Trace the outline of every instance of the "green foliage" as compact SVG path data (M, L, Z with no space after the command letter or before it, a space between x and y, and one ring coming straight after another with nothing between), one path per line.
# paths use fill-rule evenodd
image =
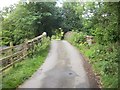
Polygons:
M90 60L89 61L92 65L94 72L95 72L100 76L100 80L102 83L102 87L105 88L107 87L112 88L117 88L118 86L118 69L119 55L118 51L120 47L117 44L117 46L113 44L107 45L108 46L97 44L95 44L91 46L89 46L85 44L80 44L78 45L77 43L73 45L77 46L80 50L81 52L85 54L85 56L89 57ZM113 79L114 81L114 82L112 81Z
M94 62L93 63L95 62L96 63L99 62L97 63L102 62L105 64L102 65L103 69L102 71L106 74L110 74L113 75L117 74L118 70L118 57L117 56L118 52L117 49L119 48L115 48L111 43L110 45L112 46L106 46L98 45L96 49L94 51L92 55L91 56L93 57L89 57L93 59L94 60L90 62ZM97 58L96 56L97 54Z
M24 5L20 3L17 5L16 5L15 9L11 12L9 13L8 11L8 14L2 15L2 17L5 16L2 21L2 28L3 34L2 32L3 41L2 39L3 43L1 44L6 45L10 45L8 44L12 41L15 45L18 44L23 43L23 42L26 38L29 39L30 39L42 34L43 32L47 32L47 35L50 36L53 34L52 30L60 27L61 19L60 21L61 17L59 15L60 10L56 7L55 8L55 3L53 2L46 3L42 2L32 3L32 2L28 4L24 4Z
M102 83L102 87L105 88L107 87L112 88L117 88L118 86L118 67L119 57L119 53L120 49L119 49L120 47L118 43L114 43L114 44L109 43L109 45L102 45L97 43L90 46L85 42L85 38L84 38L86 34L79 32L80 33L76 32L70 32L65 35L65 39L67 40L74 45L79 48L81 52L85 54L85 56L89 57L90 60L89 61L92 65L94 72L96 72L100 77L100 79ZM113 83L112 80L115 80Z
M8 45L11 41L15 44L19 44L23 42L25 38L30 39L37 36L42 34L42 32L47 32L47 35L51 37L51 39L56 39L60 40L65 32L65 39L69 41L71 43L76 46L87 56L91 59L90 62L97 73L100 74L102 83L103 83L103 87L117 87L118 79L117 80L118 74L117 76L118 70L118 62L120 57L119 52L119 44L117 45L116 43L120 43L120 32L118 28L120 23L118 19L119 13L118 11L120 7L118 2L96 2L76 3L63 3L63 7L61 8L55 7L55 2L47 3L43 2L35 3L30 2L29 4L19 4L13 7L6 8L5 7L3 11L0 11L0 19L2 22L0 28L2 30L2 34L1 36L3 39L2 45ZM44 48L48 45L49 39L45 37L42 41L43 45L41 44L35 46L34 49L37 53L42 49L40 48ZM85 41L85 37L86 35L90 35L94 36L94 37L96 44L89 47ZM63 30L59 30L60 27ZM70 31L72 32L67 32Z
M49 46L50 44L50 38L48 37L43 37L40 42L34 45L34 46L30 48L28 52L29 52L29 57L33 57L37 55L40 55L38 54L42 51L40 50L43 49Z
M35 51L34 55L35 53L35 55L39 55L39 54L41 51L41 49L46 48L50 45L50 38L48 37L43 37L41 41L42 42L35 46L37 47L34 47Z
M49 42L49 38L44 38L42 41L42 45L40 45L38 49L39 49L39 53L38 51L37 54L33 54L35 55L31 58L29 57L24 60L20 62L15 65L15 68L11 68L7 71L5 73L4 77L2 79L2 88L16 88L21 84L27 79L35 72L36 72L37 69L41 66L45 59L48 53L49 47L48 48Z
M82 26L83 28L82 21L82 15L83 7L79 4L81 3L74 2L76 3L65 2L63 5L62 13L64 14L62 14L63 20L61 27L63 28L64 32L71 31L72 29L76 29L80 31L81 31Z
M93 35L97 44L90 46L89 46L83 42L82 44L77 44L79 43L75 42L75 39L71 40L71 42L81 50L84 54L90 58L90 62L92 65L95 72L99 75L100 75L100 79L102 82L102 87L117 88L118 86L118 66L120 55L119 56L120 49L119 44L116 43L119 43L120 37L118 26L118 16L119 3L115 2L111 2L107 3L103 2L104 3L100 2L96 3L92 2L94 3L85 3L84 6L84 11L83 25L84 26L83 31L87 32L87 34ZM88 13L88 12L93 14L93 16L90 16ZM76 35L75 37L79 39ZM114 44L111 44L112 43Z
M59 30L56 30L54 31L55 35L52 35L51 39L52 39L55 40L53 39L60 40L61 40L63 36L64 33L62 29L60 27Z
M96 12L94 12L95 17L94 15L91 19L93 23L93 27L91 33L92 31L95 36L97 42L101 44L106 44L113 43L117 41L119 41L120 38L118 32L119 32L118 29L118 11L119 7L118 9L119 4L116 2L109 2L105 3L98 3L99 8L96 9Z
M46 55L47 55L46 51L48 50L46 49L41 51L43 52L38 54L40 55L38 56L37 56L31 59L32 58L29 58L17 64L16 63L16 67L10 70L9 71L5 76L4 78L3 76L2 83L3 84L2 87L5 88L17 88L17 86L19 86L21 84L33 74L40 66L44 61Z
M74 31L73 32L70 32L70 35L68 35L66 34L65 39L68 40L68 41L73 44L80 44L85 42L85 36L87 35L84 33L83 32L74 32ZM69 32L68 33L69 33Z

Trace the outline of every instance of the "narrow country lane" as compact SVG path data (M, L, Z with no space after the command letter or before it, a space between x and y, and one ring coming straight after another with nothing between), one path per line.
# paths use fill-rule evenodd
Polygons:
M19 88L98 88L97 83L93 85L92 81L93 82L97 82L89 80L89 76L87 75L87 71L85 70L83 62L83 58L77 50L70 44L67 41L63 40L64 41L57 40L59 41L55 40L51 42L51 48L47 58L46 59L44 63L34 74L31 78L26 81L21 85L20 84Z

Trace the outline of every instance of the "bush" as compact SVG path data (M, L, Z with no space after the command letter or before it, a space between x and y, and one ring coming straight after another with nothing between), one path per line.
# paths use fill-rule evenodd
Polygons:
M102 83L103 86L101 86L105 88L107 87L114 88L118 87L118 63L119 57L118 57L119 55L118 50L120 47L118 46L116 46L116 47L112 44L106 46L98 44L94 44L96 45L92 45L89 49L88 47L86 51L86 48L82 48L82 50L80 47L80 51L81 49L83 53L84 51L84 54L90 58L90 62L92 65L95 72L99 75L100 75L100 79ZM112 82L112 80L115 80L115 82ZM82 46L86 47L85 45Z
M114 43L113 44L109 43L108 45L102 44L104 45L97 43L93 44L90 46L87 45L85 41L85 38L84 38L86 34L85 34L81 32L77 33L79 32L70 32L66 34L65 39L69 41L72 44L79 48L81 52L85 54L85 56L89 57L90 59L89 61L92 65L93 69L100 77L100 79L102 83L101 83L103 88L109 87L110 88L117 88L118 86L118 64L120 56L119 54L120 50L120 46Z
M37 55L40 51L41 53L41 50L49 46L50 42L50 37L43 37L41 40L41 42L35 45L34 46L34 47L29 50L29 56L32 57L35 55Z
M32 76L35 71L36 73L36 71L43 63L48 53L49 49L50 38L48 37L44 37L41 42L41 45L39 42L39 45L35 46L34 49L36 48L37 50L34 54L32 58L30 57L24 58L26 59L18 63L16 63L14 68L9 68L4 74L4 76L2 76L2 86L3 90L5 89L6 90L8 88L10 88L14 90L15 89L26 80L31 77L31 74Z
M86 34L82 32L68 32L67 34L66 32L65 38L66 40L73 44L80 44L85 43L85 38Z
M55 35L52 35L51 39L54 40L54 39L59 40L61 40L63 36L64 33L62 29L60 27L57 31L57 28L55 31Z

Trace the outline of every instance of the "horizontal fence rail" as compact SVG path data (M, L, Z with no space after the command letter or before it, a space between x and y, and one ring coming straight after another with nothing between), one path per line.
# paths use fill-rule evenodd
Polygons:
M0 58L0 66L1 64L0 69L0 73L7 69L8 68L12 66L14 67L15 63L16 63L22 60L31 53L29 53L30 48L32 50L36 44L40 43L42 38L46 36L46 35L45 31L43 34L30 40L25 40L25 42L19 45L13 46L12 42L10 43L10 47L5 48L1 49L0 50L1 57ZM34 51L30 52L33 53L34 53Z

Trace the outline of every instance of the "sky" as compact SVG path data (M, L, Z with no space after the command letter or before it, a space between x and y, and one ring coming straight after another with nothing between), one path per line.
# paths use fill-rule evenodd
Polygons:
M56 6L61 7L63 6L63 1L61 0L57 0L56 3L57 3Z
M0 0L0 11L3 7L10 6L12 4L18 3L20 0ZM57 5L55 6L62 7L62 5L63 1L68 1L66 2L70 1L68 2L80 1L78 2L83 1L84 0L53 0L51 1L57 1ZM106 1L120 1L120 0L103 0ZM92 1L90 0L85 0L84 1ZM42 1L41 0L38 0L38 1ZM43 1L44 1L46 0L42 0ZM99 1L101 0L97 0ZM25 0L25 1L26 1L27 0ZM95 0L92 0L93 1ZM49 0L49 1L50 1L50 0Z
M17 3L21 0L0 0L0 9L1 9L6 6L11 6L9 5Z
M21 0L0 0L0 10L4 7L12 5L19 2ZM62 0L57 0L57 6L62 7ZM43 1L44 1L45 0L43 0Z

